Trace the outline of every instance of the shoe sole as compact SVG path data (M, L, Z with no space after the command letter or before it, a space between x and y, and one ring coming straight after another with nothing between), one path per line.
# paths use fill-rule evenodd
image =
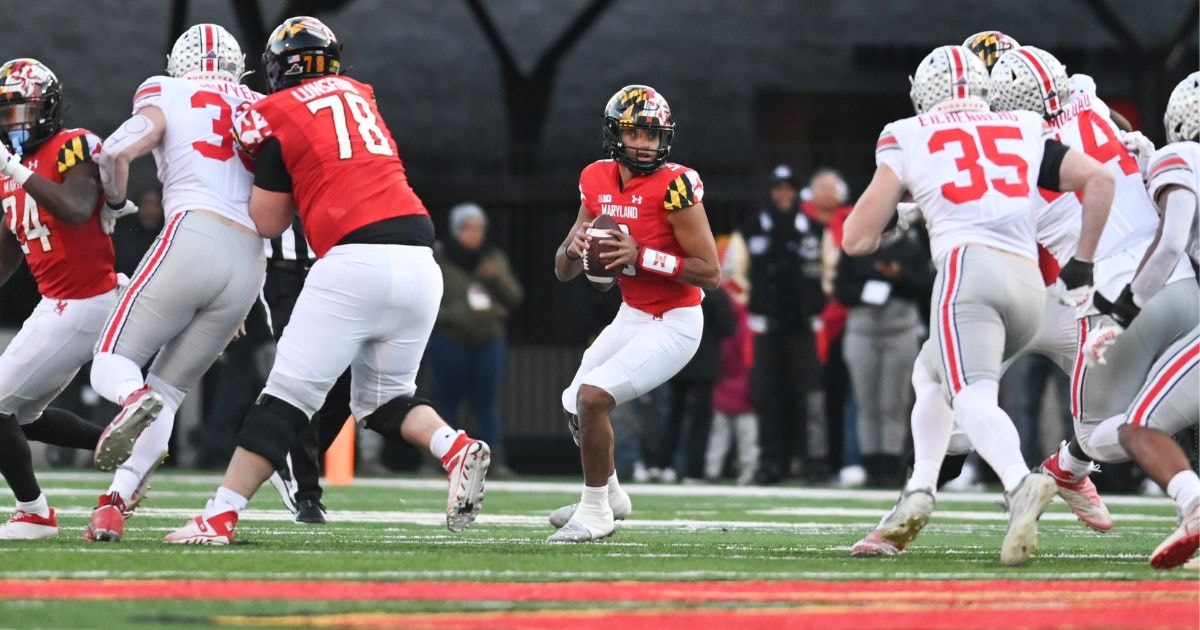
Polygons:
M555 540L556 533L547 538L545 542L551 544L582 544L601 541L612 536L616 533L616 529L614 525L614 529L605 534L585 540L559 539Z
M459 479L460 493L456 500L453 496L447 505L447 527L450 531L458 533L468 528L474 521L480 512L485 498L485 478L490 462L490 447L482 442L476 442L467 447Z
M890 527L886 529L881 528L880 533L883 538L897 547L901 547L910 543L915 539L923 527L928 523L929 517L914 514L906 517L901 527Z
M157 418L163 407L163 399L156 395L145 395L120 425L110 424L101 435L94 456L94 464L100 471L113 471L128 459L132 452L135 441L148 424Z
M43 527L39 529L50 530L48 531L37 532L29 535L0 536L0 540L43 540L56 538L59 534L59 529L57 528Z
M1042 479L1034 482L1040 484L1035 489L1034 500L1040 507L1023 515L1020 520L1011 520L1001 547L1001 565L1006 566L1017 566L1026 563L1036 549L1038 541L1038 522L1045 509L1057 493L1057 485L1050 476L1044 475Z
M1099 532L1105 532L1110 531L1113 526L1113 522L1110 517L1106 520L1102 520L1085 516L1086 511L1081 509L1077 509L1075 503L1066 495L1069 493L1074 495L1087 504L1087 510L1098 509L1080 495L1071 491L1064 492L1060 487L1058 494L1068 506L1079 520L1092 529Z
M1187 563L1200 547L1200 532L1179 539L1166 547L1166 548L1156 552L1150 559L1150 565L1157 569L1171 569Z
M164 539L164 542L168 544L185 544L202 545L204 544L218 546L226 546L231 544L227 541L204 537L192 537L187 539L175 540Z
M91 536L90 540L94 542L118 542L122 539L123 532L119 532L110 530L99 529L101 530L91 530Z
M854 544L850 550L850 556L855 557L865 558L872 557L891 557L896 556L902 553L902 549L888 544L881 544L863 540Z

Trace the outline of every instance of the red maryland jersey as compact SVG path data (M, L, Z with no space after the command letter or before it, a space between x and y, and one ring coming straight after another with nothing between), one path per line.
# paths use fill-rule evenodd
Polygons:
M118 284L114 268L114 249L110 237L102 232L99 210L102 196L98 193L92 214L83 225L73 226L59 220L37 203L32 196L10 178L0 174L5 228L16 236L42 296L59 299L82 299L111 291ZM94 160L101 147L99 137L84 129L67 129L59 132L38 146L23 162L32 171L54 183L61 183L66 172L73 167Z
M652 174L636 176L622 188L617 162L610 159L593 162L582 171L579 186L582 205L594 215L607 214L632 236L641 248L650 248L683 258L685 254L674 237L673 228L668 219L670 212L690 207L701 202L703 195L703 185L695 170L669 162ZM677 279L627 268L618 281L625 304L658 317L671 309L701 304L702 294L698 287L682 283Z
M409 185L395 142L378 111L372 87L344 76L328 76L273 93L241 113L234 125L234 132L241 147L252 155L266 138L278 139L305 233L317 257L322 256L347 234L361 227L390 218L409 215L428 215L428 211Z

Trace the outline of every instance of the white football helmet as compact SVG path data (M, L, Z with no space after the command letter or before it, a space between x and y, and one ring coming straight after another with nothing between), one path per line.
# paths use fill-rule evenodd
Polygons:
M215 24L198 24L191 27L176 40L169 56L166 71L169 76L180 78L213 78L239 81L245 73L245 65L244 56L236 39L224 28Z
M1045 119L1051 119L1058 115L1069 100L1069 81L1065 67L1050 53L1032 46L1022 46L1001 57L992 70L989 103L994 111L1026 110L1041 114Z
M1177 85L1172 92L1169 99L1164 117L1164 124L1166 131L1167 142L1171 143L1189 140L1200 142L1200 71L1192 73Z
M945 101L973 99L982 102L986 101L989 81L986 67L980 59L964 47L948 45L936 48L924 58L910 79L911 86L910 95L917 114L926 113L936 105Z

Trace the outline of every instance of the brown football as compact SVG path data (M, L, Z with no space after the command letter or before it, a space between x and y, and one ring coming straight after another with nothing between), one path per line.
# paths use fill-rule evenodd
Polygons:
M601 290L609 290L616 284L615 279L621 272L621 268L605 269L606 263L599 258L600 253L607 250L606 245L617 240L608 233L609 230L618 230L619 226L610 215L599 215L593 221L588 233L592 237L583 257L584 273L593 286Z

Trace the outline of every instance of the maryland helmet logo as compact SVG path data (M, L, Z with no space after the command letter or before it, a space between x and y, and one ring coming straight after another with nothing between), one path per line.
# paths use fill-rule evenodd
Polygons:
M962 45L967 48L983 62L990 71L1002 55L1020 46L1013 38L999 31L985 31L969 36Z
M0 84L0 93L7 98L34 98L40 96L45 87L56 80L54 74L43 64L33 59L25 58L11 61L0 68L0 76L3 80Z
M653 89L645 86L629 86L621 91L616 98L616 111L619 127L629 127L637 125L644 125L668 127L673 123L670 109L665 99Z

